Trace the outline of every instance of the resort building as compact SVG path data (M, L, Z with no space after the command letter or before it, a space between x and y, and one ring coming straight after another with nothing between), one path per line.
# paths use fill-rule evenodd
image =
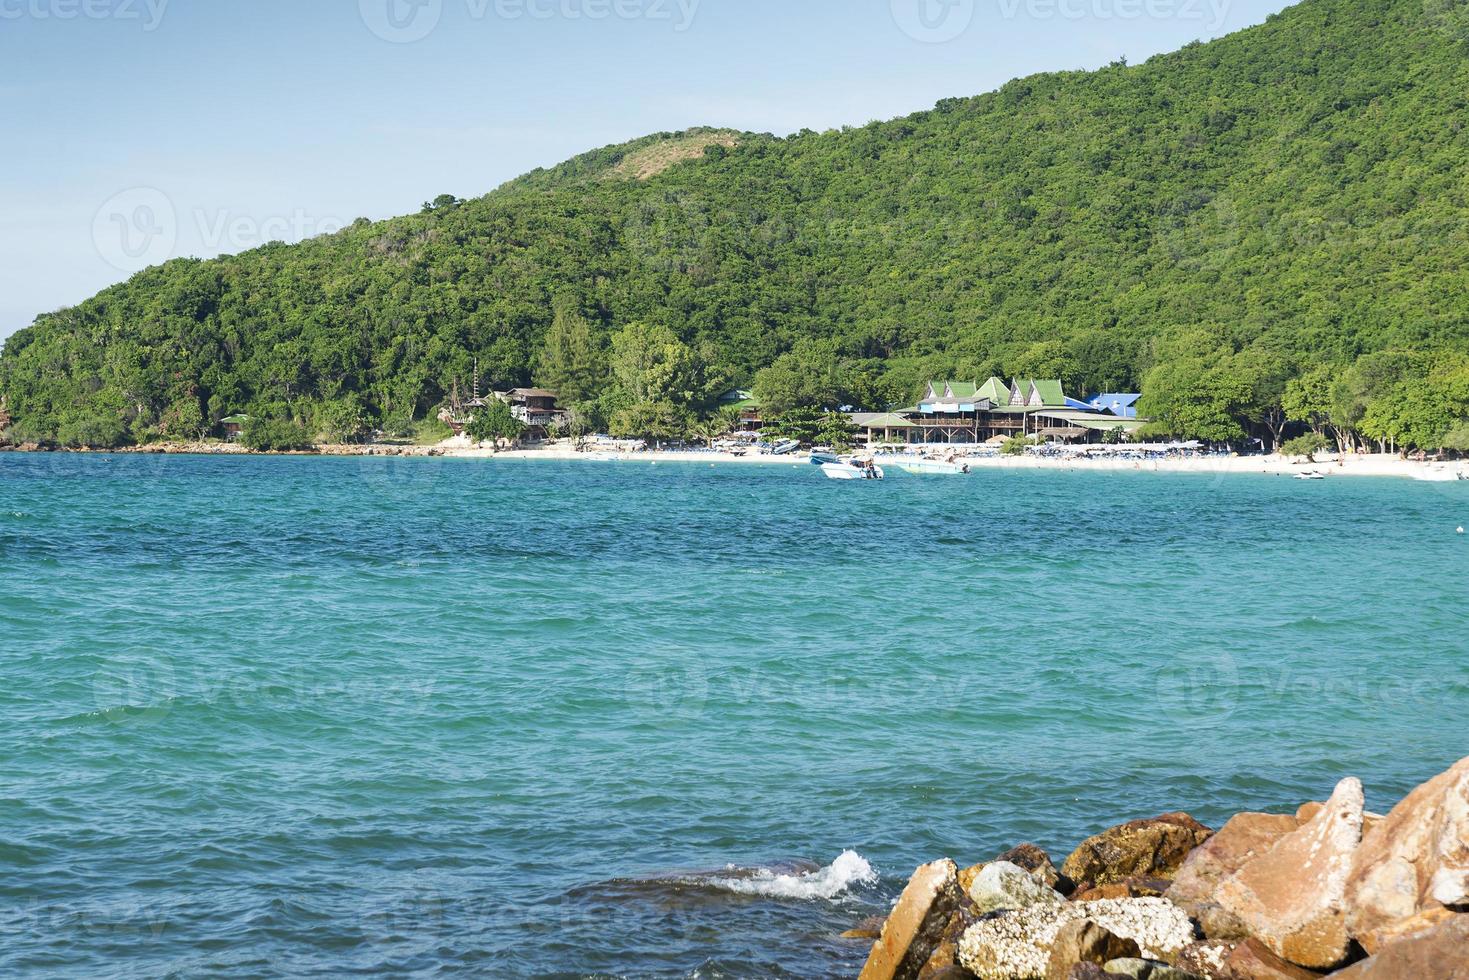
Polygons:
M735 407L740 411L739 432L753 433L762 431L764 424L760 405L750 390L732 390L721 397L719 403L721 408Z
M249 415L238 414L222 419L219 424L226 440L233 442L242 439L244 426L249 422Z
M1126 434L1142 427L1135 408L1138 395L1107 394L1088 402L1068 398L1059 379L1015 379L1009 382L993 377L982 383L961 381L930 381L917 406L886 413L854 413L851 418L870 444L899 442L910 444L970 444L999 443L1016 436L1035 436L1058 441L1094 441L1105 437L1107 431L1120 429Z
M569 412L557 407L558 393L542 389L523 388L495 394L496 398L510 406L512 416L531 430L540 430L543 434L549 427L562 425L569 420Z

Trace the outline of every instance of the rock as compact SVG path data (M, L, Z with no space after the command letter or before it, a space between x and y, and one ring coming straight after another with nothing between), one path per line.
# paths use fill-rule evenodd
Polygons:
M1080 963L1073 966L1067 976L1067 980L1115 980L1114 976L1105 972L1100 965L1089 963Z
M1139 898L1078 903L1042 904L987 916L968 928L959 943L959 962L983 980L1032 980L1046 975L1053 946L1063 925L1088 918L1115 935L1135 941L1144 957L1161 957L1176 952L1194 940L1193 926L1183 911L1164 898Z
M1106 899L1145 897L1162 897L1169 889L1172 883L1166 879L1144 876L1140 876L1076 891L1070 897L1070 901L1092 901Z
M1396 921L1434 908L1469 905L1469 757L1416 789L1365 835L1347 886L1348 925L1354 937L1372 933Z
M958 965L958 943L965 930L980 918L975 912L971 903L961 899L961 908L952 914L934 951L918 974L918 980L929 980L946 975L952 970L960 970L964 976L972 978L972 974Z
M1156 818L1134 821L1110 829L1083 842L1064 862L1060 872L1082 888L1102 885L1132 877L1148 875L1171 879L1189 853L1212 835L1210 830L1185 813L1169 813Z
M1235 943L1216 941L1192 942L1170 958L1171 964L1184 971L1196 974L1209 980L1225 980L1225 962L1235 947Z
M1365 932L1355 937L1369 956L1375 955L1387 946L1404 939L1416 937L1431 931L1442 923L1454 917L1456 913L1444 907L1435 907Z
M1234 980L1314 980L1323 974L1290 963L1277 956L1256 939L1247 939L1234 947L1225 960L1225 969L1221 976Z
M1184 908L1198 922L1200 930L1207 939L1227 942L1243 940L1250 935L1250 930L1238 916L1216 904L1208 903Z
M1236 873L1222 882L1217 889L1218 904L1239 918L1271 951L1294 964L1321 970L1341 964L1349 951L1343 898L1353 859L1361 841L1363 793L1360 781L1350 778L1340 782L1326 807L1307 823L1279 839L1268 850L1245 863Z
M1131 978L1133 980L1203 980L1196 975L1161 962L1138 958L1120 958L1104 964L1103 970L1109 975Z
M916 870L885 923L860 975L860 980L914 980L934 951L951 917L963 902L957 879L958 870L953 861L947 859L922 866Z
M1388 945L1376 955L1331 975L1333 980L1469 980L1469 914L1456 914L1429 932Z
M864 919L853 928L841 934L840 939L856 939L875 940L879 938L886 918L880 916L871 916Z
M1060 875L1046 851L1034 844L1023 843L995 857L992 861L981 863L960 871L959 875L960 885L966 893L981 870L989 863L1006 862L1019 866L1037 876L1049 887L1063 893L1070 891L1072 884Z
M1066 980L1075 965L1082 963L1102 964L1114 959L1135 956L1141 951L1134 940L1117 936L1091 920L1084 919L1067 923L1058 930L1050 952L1046 974L1047 980Z
M974 980L973 974L957 965L951 965L935 971L919 973L919 980Z
M1220 883L1240 869L1244 864L1268 850L1282 837L1298 828L1300 824L1293 816L1261 813L1240 813L1232 818L1208 840L1190 853L1179 869L1166 893L1170 899L1192 914L1195 907L1215 902L1215 893Z
M987 865L978 872L968 891L968 896L975 906L978 913L983 914L1003 909L1020 909L1043 903L1058 904L1066 899L1028 871L1009 862L997 861Z

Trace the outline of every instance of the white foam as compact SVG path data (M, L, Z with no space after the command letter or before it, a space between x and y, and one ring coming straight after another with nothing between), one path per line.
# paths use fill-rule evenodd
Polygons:
M854 851L846 850L830 864L815 871L798 874L782 874L761 867L748 876L710 879L711 884L735 893L776 898L803 899L832 899L854 885L876 883L878 875L868 861Z

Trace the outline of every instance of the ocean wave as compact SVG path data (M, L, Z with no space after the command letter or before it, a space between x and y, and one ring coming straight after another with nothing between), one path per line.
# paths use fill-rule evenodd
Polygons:
M710 887L726 890L738 894L764 897L806 900L835 898L854 886L876 883L878 876L871 864L855 851L846 850L829 865L810 871L791 873L767 867L743 868L731 865L725 869L728 874L708 876L702 883Z

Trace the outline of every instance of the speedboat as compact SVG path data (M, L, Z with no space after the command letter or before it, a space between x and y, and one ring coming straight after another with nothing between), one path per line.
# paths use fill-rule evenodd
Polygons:
M963 475L969 473L970 469L967 464L951 460L942 460L925 458L903 457L893 461L893 465L904 472L916 475Z
M1419 481L1428 482L1454 482L1465 479L1465 474L1442 466L1437 466L1414 473L1414 478Z
M837 480L881 480L885 478L885 473L874 461L862 459L840 459L831 453L813 453L811 460L812 464L818 466L826 478Z
M1296 475L1295 479L1299 480L1314 481L1325 480L1327 477L1326 473L1318 471L1305 471Z

